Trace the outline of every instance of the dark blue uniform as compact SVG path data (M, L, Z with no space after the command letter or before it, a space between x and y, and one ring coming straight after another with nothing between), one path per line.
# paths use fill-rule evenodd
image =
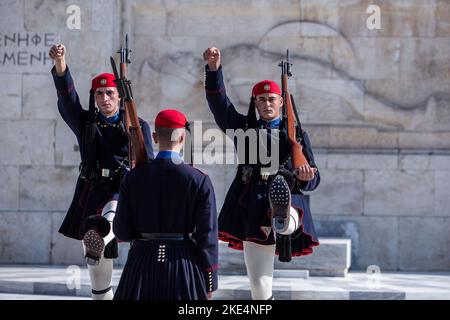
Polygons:
M231 248L242 250L243 246L242 241L251 241L259 244L268 245L275 244L275 239L271 224L270 206L268 198L268 188L270 179L265 179L260 174L261 164L251 164L246 165L240 164L235 178L230 187L219 216L219 239L228 242ZM238 113L226 94L221 66L217 71L210 71L206 65L206 82L205 87L208 104L220 129L225 132L226 129L240 129L245 130L247 126L247 116ZM291 206L297 209L300 214L301 227L292 234L291 247L293 256L312 254L312 247L319 244L314 227L309 205L302 191L312 191L317 187L320 181L319 171L317 171L313 180L306 182L300 182L292 192L292 199ZM290 155L290 144L285 130L279 130L279 156L281 168L292 171ZM303 131L304 139L301 141L304 153L311 167L316 167L308 135ZM267 130L269 136L272 129L280 129L279 119L269 122L258 120L258 128ZM250 180L243 181L244 169L251 167ZM246 143L246 152L248 157L248 143ZM275 253L278 254L278 246Z
M96 164L96 169L92 178L84 178L81 174L77 181L75 192L71 205L61 226L59 232L68 237L80 240L83 238L83 226L85 219L89 216L100 214L103 207L119 191L120 181L128 164L128 141L121 119L112 124L98 113L97 120L97 129L95 134ZM52 73L58 97L58 109L63 119L69 126L76 136L80 148L80 152L83 160L82 152L85 148L85 129L88 118L88 111L82 108L68 67L64 76L58 77L54 67ZM153 151L149 125L140 119L141 126L149 159L153 159ZM105 249L105 258L117 258L117 243L112 241Z
M217 216L214 191L209 177L198 170L184 163L176 164L170 159L171 152L165 151L159 153L155 160L148 164L132 170L126 177L121 187L118 207L112 228L117 238L124 241L132 241L130 252L114 298L135 300L150 299L173 299L194 300L207 298L207 293L217 289L218 248L218 239ZM185 234L185 240L148 239L144 236L150 234ZM192 238L187 237L192 233Z

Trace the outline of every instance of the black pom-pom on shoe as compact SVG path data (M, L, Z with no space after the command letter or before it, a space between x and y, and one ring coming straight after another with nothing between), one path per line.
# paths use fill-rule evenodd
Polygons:
M93 215L91 216L90 216L85 219L83 228L84 232L85 233L90 230L95 228L102 238L108 235L111 229L111 225L110 223L105 217L97 215Z

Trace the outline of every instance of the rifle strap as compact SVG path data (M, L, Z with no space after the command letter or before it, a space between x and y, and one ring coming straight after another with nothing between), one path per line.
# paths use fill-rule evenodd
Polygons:
M95 103L94 92L91 88L89 102L89 109L87 121L86 121L84 134L82 138L82 149L81 155L83 166L83 174L87 179L91 179L95 174L96 163L97 157L96 150L97 152L96 143L96 132L98 131L97 124L97 112L95 108Z
M291 96L291 100L295 116L297 124L297 130L296 135L297 139L300 139L300 144L303 140L304 141L303 131L301 127L301 122L300 122L297 110L294 99L292 95L289 96Z

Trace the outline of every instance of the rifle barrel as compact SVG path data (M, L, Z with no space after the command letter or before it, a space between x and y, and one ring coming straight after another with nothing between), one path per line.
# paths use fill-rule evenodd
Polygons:
M116 79L119 79L119 77L115 61L113 57L110 57L110 60L113 71L114 74Z

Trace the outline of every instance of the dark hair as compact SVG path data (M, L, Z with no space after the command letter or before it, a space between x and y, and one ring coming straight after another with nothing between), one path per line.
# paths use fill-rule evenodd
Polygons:
M176 141L172 141L172 136L174 132L175 131L183 128L171 128L165 127L155 126L155 131L161 141L165 143L173 143Z

